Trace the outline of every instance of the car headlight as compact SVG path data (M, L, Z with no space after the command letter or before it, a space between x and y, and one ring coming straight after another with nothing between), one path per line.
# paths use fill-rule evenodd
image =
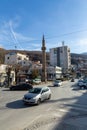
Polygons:
M36 97L32 97L34 98L30 98L36 100Z

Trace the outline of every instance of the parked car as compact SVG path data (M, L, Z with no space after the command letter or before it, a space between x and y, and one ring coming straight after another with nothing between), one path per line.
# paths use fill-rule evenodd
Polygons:
M76 80L73 78L72 77L71 82L74 82Z
M26 79L26 83L33 84L33 79Z
M78 80L77 85L78 86L84 85L83 84L83 79L79 79L81 80Z
M83 80L82 84L81 82L79 86L81 89L83 88L86 89L87 87L87 80Z
M62 85L62 81L60 80L56 80L53 82L53 86L61 86Z
M51 97L51 91L49 87L37 87L30 89L28 93L24 95L23 100L24 103L27 104L35 104L39 105L40 103L41 102L47 99L50 99Z
M33 80L33 84L40 84L41 83L41 79L36 78Z
M10 87L10 90L28 90L33 88L34 87L30 84L25 83L21 83L21 84L14 85Z

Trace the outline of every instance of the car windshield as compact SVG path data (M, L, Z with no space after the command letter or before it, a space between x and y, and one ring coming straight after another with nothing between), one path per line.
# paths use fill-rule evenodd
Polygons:
M78 82L83 82L83 80L79 80Z
M41 88L32 88L34 89L30 89L29 92L30 93L34 93L39 94L41 92Z
M59 81L57 80L53 82L59 83Z
M35 79L36 81L40 81L40 79Z

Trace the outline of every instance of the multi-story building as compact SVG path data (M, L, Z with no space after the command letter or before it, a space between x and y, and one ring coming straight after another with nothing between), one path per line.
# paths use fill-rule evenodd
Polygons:
M46 68L47 72L47 79L50 80L58 79L62 78L62 68L57 66L49 66Z
M5 64L12 65L17 65L18 64L22 66L28 66L29 64L29 57L26 55L18 53L12 52L11 52L5 55Z
M12 67L7 65L1 64L0 65L0 86L3 86L7 84L8 80L8 72L10 68L8 67ZM11 70L9 73L10 73L10 78L9 76L10 80L10 82L12 85L15 81L15 72Z
M70 49L69 50L68 46L66 46L62 45L61 47L51 48L50 51L50 65L55 66L63 67L62 68L63 72L67 72L68 70L68 68L69 70L71 66L71 62Z

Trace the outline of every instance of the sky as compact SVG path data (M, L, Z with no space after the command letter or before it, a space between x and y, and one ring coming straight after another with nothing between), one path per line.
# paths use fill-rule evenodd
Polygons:
M8 50L9 49L25 50L34 51L41 51L42 44L42 40L43 34L45 38L46 50L47 52L51 48L53 48L62 46L62 42L64 41L64 45L68 46L70 49L71 53L80 53L87 52L87 0L0 0L0 47L1 47Z

